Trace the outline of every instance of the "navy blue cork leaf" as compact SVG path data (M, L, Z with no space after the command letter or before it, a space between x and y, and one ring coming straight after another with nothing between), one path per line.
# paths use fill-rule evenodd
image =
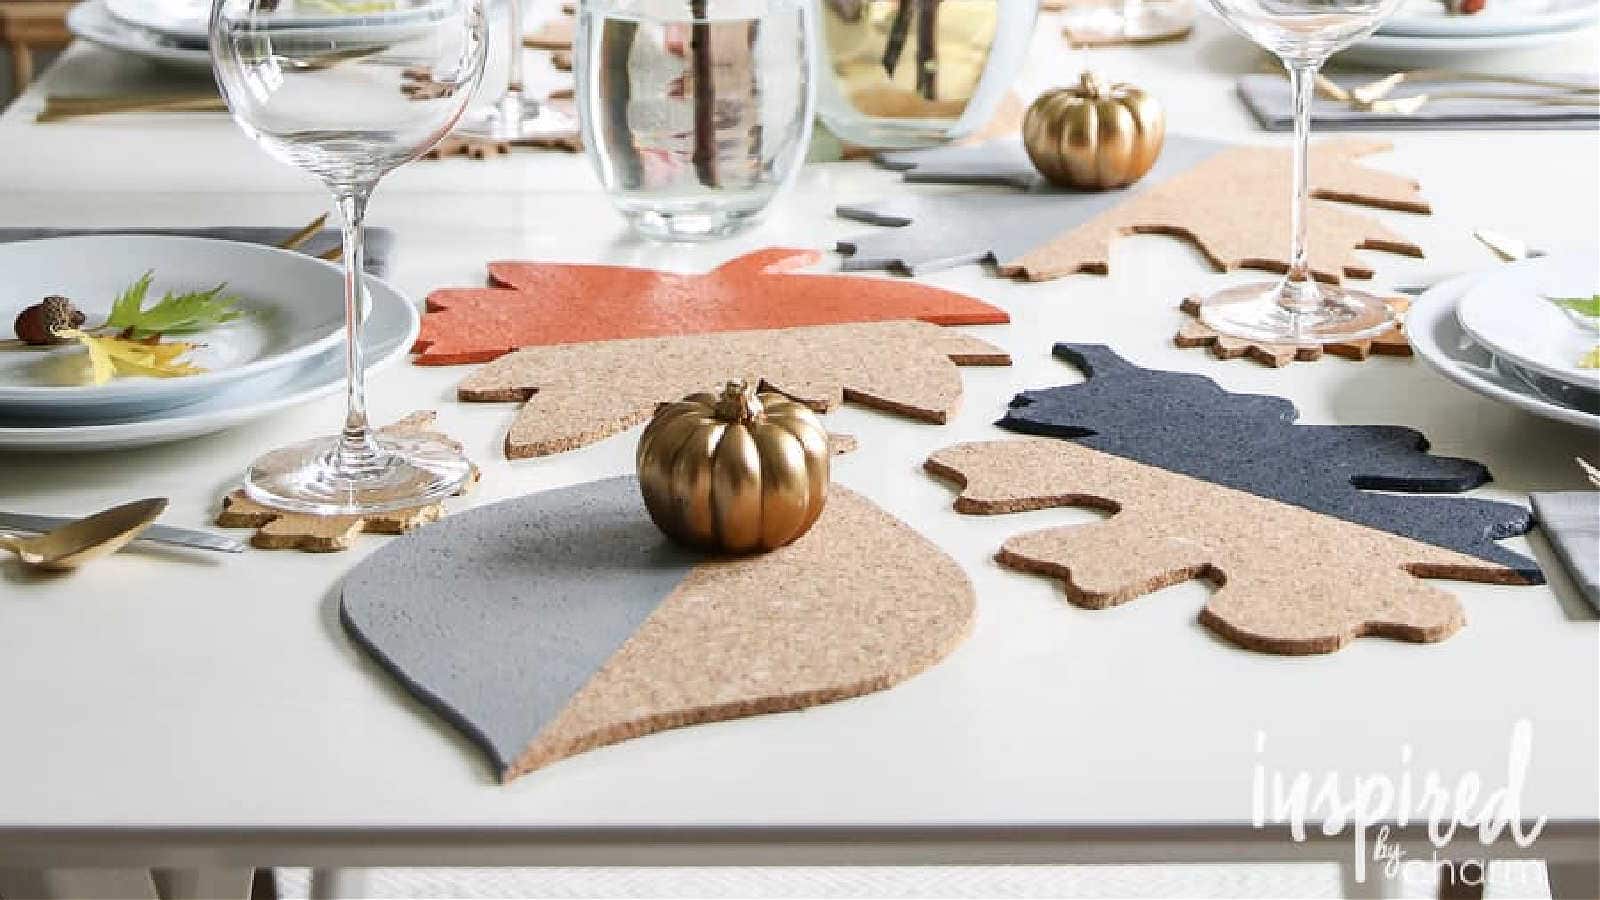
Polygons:
M1463 497L1422 498L1410 494L1463 492L1491 480L1484 466L1471 460L1429 455L1427 439L1418 431L1400 426L1332 426L1295 424L1299 411L1284 398L1230 393L1201 375L1145 369L1131 364L1105 346L1061 343L1054 347L1054 354L1078 367L1088 378L1084 383L1019 393L998 425L1017 432L1067 439L1100 451L1468 555L1506 567L1530 582L1542 583L1542 575L1533 560L1499 546L1494 541L1528 532L1533 522L1529 510L1516 505Z

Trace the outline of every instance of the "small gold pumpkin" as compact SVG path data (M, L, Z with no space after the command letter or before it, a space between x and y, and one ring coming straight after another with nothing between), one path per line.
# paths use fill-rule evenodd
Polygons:
M1165 129L1164 114L1156 100L1138 88L1121 83L1105 86L1092 72L1084 72L1076 86L1051 90L1039 96L1028 108L1023 125L1024 146L1035 167L1053 184L1089 190L1105 190L1130 185L1151 170L1163 146Z
M827 432L814 412L777 393L759 393L746 382L731 382L718 394L698 393L660 407L642 434L636 453L636 464L646 509L658 527L676 541L703 549L737 553L776 549L797 539L811 527L823 510L831 473Z

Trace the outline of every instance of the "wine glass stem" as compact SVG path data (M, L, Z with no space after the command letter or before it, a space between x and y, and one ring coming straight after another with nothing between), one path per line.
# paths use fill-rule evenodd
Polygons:
M347 410L338 448L336 464L342 475L360 477L381 470L385 462L384 454L373 439L366 412L364 353L361 340L365 307L363 222L372 185L341 186L337 199L341 220L343 246L346 330Z
M506 109L510 109L511 100L520 105L522 99L524 71L523 60L523 15L522 0L507 0L508 8L507 14L510 37L507 76ZM517 110L517 122L521 117L521 111Z
M1288 268L1280 302L1292 310L1311 310L1320 306L1320 297L1308 261L1309 203L1310 197L1309 174L1309 140L1311 124L1311 106L1319 63L1302 60L1285 61L1292 90L1294 127L1292 171L1291 244Z

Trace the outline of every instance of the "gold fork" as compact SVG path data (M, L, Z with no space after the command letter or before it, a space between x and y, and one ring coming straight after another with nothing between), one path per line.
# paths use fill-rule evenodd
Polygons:
M36 123L51 123L73 118L118 113L147 112L210 112L225 111L226 107L221 97L188 95L149 95L138 97L49 97L35 119Z
M323 213L279 243L278 248L286 250L297 250L318 233L325 225L328 218L328 213ZM342 243L331 248L314 255L318 258L328 261L337 261L342 258L343 252Z

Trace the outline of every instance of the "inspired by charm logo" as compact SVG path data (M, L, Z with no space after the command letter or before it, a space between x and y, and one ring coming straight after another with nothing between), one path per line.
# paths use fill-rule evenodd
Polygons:
M1533 725L1525 719L1516 722L1511 731L1504 780L1490 787L1478 772L1467 772L1448 783L1436 768L1416 772L1411 745L1401 745L1397 770L1362 773L1287 771L1262 762L1267 749L1267 733L1257 731L1252 804L1253 826L1287 825L1294 842L1305 841L1308 822L1317 822L1323 835L1332 837L1348 832L1353 841L1355 879L1365 883L1369 858L1386 878L1420 882L1444 872L1469 873L1475 868L1480 884L1488 864L1484 854L1453 852L1440 856L1462 830L1476 830L1479 844L1486 848L1506 835L1523 849L1533 844L1547 823L1544 815L1529 824L1523 818L1522 794L1532 753ZM1426 836L1433 849L1429 859L1417 857L1391 838L1391 828L1405 828L1412 822L1426 823Z

